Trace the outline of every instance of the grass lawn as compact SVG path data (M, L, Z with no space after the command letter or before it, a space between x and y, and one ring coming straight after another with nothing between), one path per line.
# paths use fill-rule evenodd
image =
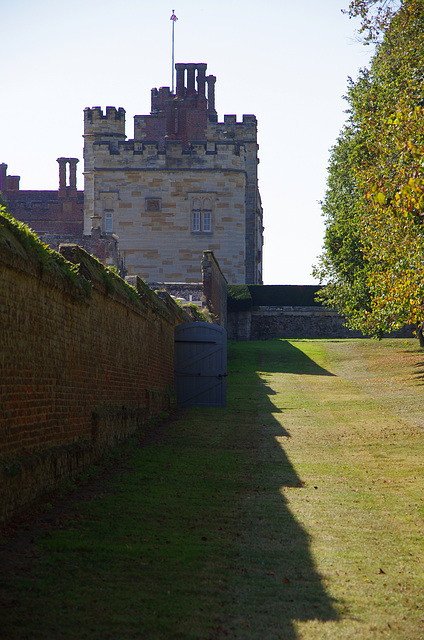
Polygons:
M387 339L380 342L368 340L280 340L229 345L228 405L226 409L192 408L115 451L105 466L104 472L61 504L56 502L34 525L26 524L27 545L23 547L15 538L3 543L3 561L8 553L14 558L0 574L0 639L226 640L369 639L423 640L424 636L424 565L423 560L424 484L424 355L414 340Z

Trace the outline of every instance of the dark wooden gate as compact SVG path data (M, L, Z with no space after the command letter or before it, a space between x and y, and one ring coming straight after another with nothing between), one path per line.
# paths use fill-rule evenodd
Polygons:
M217 325L204 322L192 322L177 326L175 330L175 382L179 406L207 406L224 407L226 403L227 349L227 337L225 329Z

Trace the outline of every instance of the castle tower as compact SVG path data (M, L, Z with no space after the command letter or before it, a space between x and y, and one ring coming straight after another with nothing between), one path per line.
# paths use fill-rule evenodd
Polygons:
M102 226L102 218L95 209L94 165L96 156L99 150L99 143L108 147L110 154L118 153L119 143L125 141L126 137L125 130L125 110L121 108L117 109L111 106L107 106L105 115L99 106L91 108L85 108L84 113L84 174L85 178L84 197L84 235L90 235L93 229L105 230Z
M205 250L213 250L228 283L262 283L262 209L258 187L257 167L258 163L257 122L254 115L244 115L241 123L232 115L226 115L223 122L219 122L215 106L215 76L206 75L206 63L177 63L176 68L176 93L165 87L151 89L151 114L134 116L134 139L127 140L125 134L125 110L107 106L105 115L99 107L84 109L85 234L90 235L95 228L104 233L117 233L130 275L138 275L149 282L195 282L199 280L201 256Z

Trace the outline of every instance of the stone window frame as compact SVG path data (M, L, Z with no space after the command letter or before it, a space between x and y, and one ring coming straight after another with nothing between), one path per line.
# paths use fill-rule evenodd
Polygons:
M190 205L190 232L195 235L213 235L214 208L214 202L216 198L216 194L212 192L197 192L188 194Z
M113 210L106 210L104 211L105 219L105 223L104 221L105 227L105 233L113 233Z
M116 217L114 221L114 213L116 213L118 208L119 199L119 190L113 190L111 191L99 191L100 212L102 229L104 233L109 234L113 233L113 229Z

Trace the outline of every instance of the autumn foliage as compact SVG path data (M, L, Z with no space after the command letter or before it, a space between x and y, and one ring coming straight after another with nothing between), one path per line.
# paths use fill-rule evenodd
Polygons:
M423 173L424 143L424 2L420 0L404 0L398 11L393 14L374 56L369 69L362 70L358 80L350 83L347 96L349 119L332 151L329 169L328 188L322 206L326 221L324 251L314 272L326 285L320 294L323 303L338 310L345 315L350 326L377 337L400 328L407 323L416 324L419 331L424 318L424 177Z

